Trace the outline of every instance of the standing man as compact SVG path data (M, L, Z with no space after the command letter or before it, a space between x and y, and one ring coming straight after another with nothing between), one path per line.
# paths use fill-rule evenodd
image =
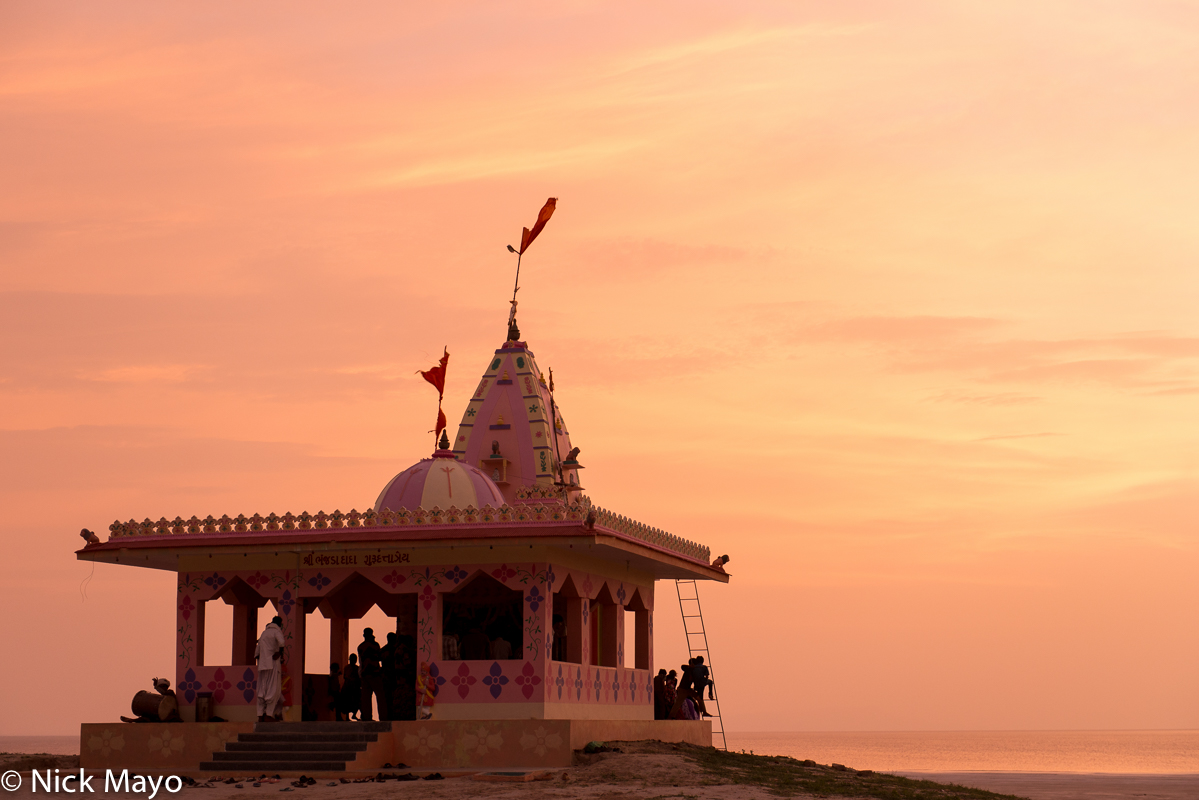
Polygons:
M281 719L282 710L279 706L281 695L282 658L285 645L285 640L281 630L282 620L280 616L275 616L266 626L257 643L255 654L255 659L258 664L257 695L257 713L259 722L264 722Z
M361 678L361 721L373 721L372 696L377 700L380 718L384 720L388 719L387 701L383 687L383 678L381 666L381 648L374 636L373 629L368 627L363 630L363 640L357 648Z

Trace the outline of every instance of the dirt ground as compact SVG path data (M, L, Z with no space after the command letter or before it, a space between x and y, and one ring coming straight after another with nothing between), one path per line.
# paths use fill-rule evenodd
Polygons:
M532 773L499 774L495 773L446 774L443 780L376 781L344 783L326 778L304 787L293 786L294 775L253 787L253 776L220 776L240 779L241 785L212 781L185 787L175 796L161 790L156 800L180 796L189 800L263 800L278 793L299 794L306 800L371 800L388 797L447 800L464 800L485 795L491 800L546 800L553 797L574 800L741 800L763 800L782 796L804 798L836 796L888 800L991 800L1016 796L1036 800L1192 800L1199 795L1199 776L1070 775L1027 773L938 773L910 774L915 780L778 757L725 753L706 748L650 742L613 743L622 753L576 754L576 764L570 768ZM0 754L0 772L15 770L23 774L22 786L8 797L32 795L28 770L59 769L62 773L78 769L78 756ZM103 793L103 776L91 783L98 793ZM393 776L407 773L403 769L387 771Z

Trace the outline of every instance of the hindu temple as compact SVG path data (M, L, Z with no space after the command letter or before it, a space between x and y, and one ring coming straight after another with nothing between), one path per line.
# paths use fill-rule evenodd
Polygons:
M674 579L728 582L729 576L708 548L600 507L584 493L585 471L566 419L532 351L513 324L508 339L489 355L452 438L443 434L438 449L391 476L382 475L376 501L364 510L195 517L112 523L107 541L86 545L78 559L175 572L176 668L173 679L181 722L85 722L81 732L81 765L93 769L370 771L391 763L429 770L569 766L572 752L591 740L653 739L711 744L711 724L705 720L655 720L653 703L655 582ZM377 606L389 619L389 630L413 643L431 691L379 722L336 722L322 688L331 663L305 664L308 621L315 613L328 620L330 660L345 667L353 650L349 624ZM283 722L257 722L255 644L266 620L279 615L286 644L282 661ZM205 615L214 603L232 606L231 663L209 663L205 658ZM482 632L506 643L499 651L469 646ZM662 612L679 613L673 590Z

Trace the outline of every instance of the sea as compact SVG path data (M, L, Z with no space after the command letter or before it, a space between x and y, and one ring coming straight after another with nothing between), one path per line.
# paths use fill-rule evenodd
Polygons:
M959 772L982 771L1066 773L1199 774L1199 730L1154 730L1146 731L983 731L919 732L728 732L727 749L761 754L779 755L882 772Z
M1199 774L1199 730L1173 730L1165 731L964 731L942 732L729 732L727 736L728 749L768 755L779 755L882 772L958 772L979 771L1064 773ZM80 739L76 736L0 736L0 752L78 754Z

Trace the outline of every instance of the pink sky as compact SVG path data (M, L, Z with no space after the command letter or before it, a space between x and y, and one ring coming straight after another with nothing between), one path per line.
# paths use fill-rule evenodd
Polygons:
M173 576L100 565L81 600L76 530L119 519L366 508L391 476L428 452L432 392L413 372L451 350L446 410L453 424L504 330L514 262L504 250L552 194L560 205L523 267L520 326L542 366L552 366L595 502L732 555L733 583L703 588L726 724L733 730L1199 728L1199 322L1199 48L1199 12L1177 2L773 3L725 3L203 4L3 3L0 12L0 526L4 656L0 661L0 735L74 732L79 722L113 719L153 674L173 675ZM658 657L677 664L683 647L670 584L659 584Z

